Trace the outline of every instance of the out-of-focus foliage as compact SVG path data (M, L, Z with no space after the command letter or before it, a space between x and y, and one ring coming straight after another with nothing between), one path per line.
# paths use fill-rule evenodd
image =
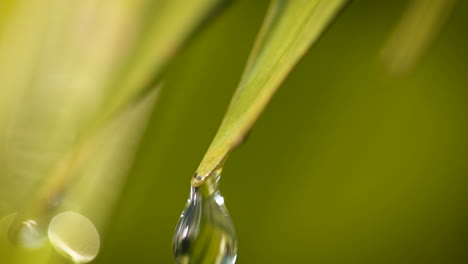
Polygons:
M404 11L399 23L390 35L389 39L382 52L382 60L388 71L396 75L405 74L412 70L416 64L442 29L446 21L450 16L452 10L457 0L410 0L406 10Z
M466 247L468 148L466 115L468 111L468 56L465 51L468 44L466 33L468 5L464 0L457 2L439 35L413 69L405 75L393 77L381 63L380 56L382 49L407 7L408 1L363 1L352 1L287 79L254 129L245 145L234 152L223 172L221 187L238 233L240 263L465 263L468 259ZM103 237L101 252L94 263L171 263L171 240L174 228L188 193L190 178L212 139L238 82L267 6L267 1L234 1L221 16L201 32L168 70L149 124L114 212L105 226L98 226ZM0 97L0 132L2 139L7 136L6 127L13 115L4 109L19 102L19 110L34 107L34 102L23 101L23 94L9 88L33 83L47 86L51 82L18 77L13 68L28 72L34 67L41 71L70 72L63 61L69 54L81 62L107 53L93 53L92 46L111 52L106 45L84 45L99 42L98 33L79 42L73 41L60 49L50 48L49 53L58 60L42 67L30 61L45 44L37 44L70 33L59 29L75 16L88 13L62 1L55 1L56 5L48 5L49 1L26 1L31 10L21 16L35 17L34 23L14 25L2 12L19 8L21 1L1 1L0 30L19 32L45 24L36 12L44 12L51 21L50 34L34 30L22 39L0 39L1 92L10 91L14 97ZM38 184L19 178L7 178L4 152L0 152L0 180L15 179L10 187L0 186L2 215L16 210L18 205L10 194ZM49 142L67 142L69 134L47 134L34 119L24 119L20 127L41 139L41 146ZM103 64L80 64L86 76L98 68L104 70L110 61L97 60ZM98 6L113 13L112 4L93 1L75 1ZM134 9L121 6L115 9L114 16L123 16ZM70 84L75 75L57 74L62 84ZM66 7L68 12L55 13L53 7L59 4ZM125 28L103 16L97 16L118 29ZM48 108L34 108L54 114L49 119L56 120L58 113ZM99 22L90 22L95 31L110 34L110 31L99 31ZM145 5L145 17L150 17L153 9ZM100 199L88 201L99 209ZM84 47L90 47L89 56L81 53ZM7 49L4 44L11 41L16 44ZM67 101L53 99L65 107ZM101 190L106 191L110 185L102 184ZM94 214L86 214L91 220L96 221ZM79 95L66 94L74 100ZM61 93L49 98L61 98ZM88 105L79 110L87 112ZM24 198L29 193L18 193Z
M24 231L33 233L31 225L44 235L52 218L60 211L77 211L92 219L94 224L103 233L121 188L124 177L133 157L136 145L143 132L156 97L161 73L168 63L188 40L224 2L216 0L179 1L121 0L104 3L93 1L30 0L24 1L10 1L1 6L0 35L0 76L2 87L0 94L0 218L8 228L10 240L24 241ZM48 262L50 247L28 251L9 244L3 231L0 243L0 262L21 263L34 259L35 263Z

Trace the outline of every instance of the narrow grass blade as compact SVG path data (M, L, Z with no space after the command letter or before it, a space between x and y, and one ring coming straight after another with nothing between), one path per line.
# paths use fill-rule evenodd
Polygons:
M346 0L274 0L271 4L239 85L232 99L229 107L221 125L213 141L201 163L192 181L192 185L198 186L220 166L230 151L243 141L244 137L261 113L274 93L309 47L315 42Z

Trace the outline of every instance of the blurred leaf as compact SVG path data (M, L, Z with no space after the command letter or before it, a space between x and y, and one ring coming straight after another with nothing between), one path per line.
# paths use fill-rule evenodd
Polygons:
M299 1L273 0L258 36L239 85L232 99L229 107L221 125L211 145L202 161L192 182L196 186L201 184L215 170L220 166L230 151L240 144L273 95L292 69L307 50L319 37L339 9L345 2L345 0L303 0Z
M131 103L153 86L168 63L192 35L223 3L228 2L225 0L195 0L191 1L183 0L166 0L162 1L151 1L147 8L147 18L143 29L141 33L141 38L133 49L131 55L127 57L122 66L116 73L116 77L110 84L107 90L107 94L106 99L99 114L95 117L93 125L97 126L120 111Z
M156 87L153 91L145 96L144 100L140 100L124 111L118 118L114 119L92 139L91 146L88 147L83 155L89 158L83 166L79 166L77 173L77 179L68 189L67 193L63 198L62 208L80 208L79 212L85 215L92 216L93 222L101 232L104 231L106 224L117 198L120 194L121 187L125 180L125 175L133 161L133 155L141 137L145 130L149 116L161 89ZM106 189L101 187L106 185Z
M0 204L0 215L18 207L31 198L31 191L40 185L47 186L57 185L54 190L69 181L60 177L73 178L71 173L76 167L75 159L83 149L94 136L111 121L149 93L161 74L164 67L188 39L224 0L169 1L135 0L118 0L108 4L101 4L92 0L64 2L57 0L16 1L7 22L0 32L0 59L9 63L0 64L0 78L4 87L0 93L0 137L4 138L5 148L0 150L0 181L5 204ZM64 168L69 168L59 173Z
M390 73L398 75L406 73L410 71L418 61L441 30L449 16L457 0L411 0L399 23L395 28L384 48L382 52L382 59L384 64Z

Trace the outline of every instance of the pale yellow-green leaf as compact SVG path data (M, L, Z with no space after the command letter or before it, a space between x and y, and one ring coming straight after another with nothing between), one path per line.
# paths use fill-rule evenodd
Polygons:
M165 66L192 34L223 1L219 0L117 0L106 3L92 0L67 1L57 0L19 0L6 2L0 12L6 13L0 20L0 78L3 84L0 93L0 139L2 143L0 154L0 215L24 206L40 187L49 185L50 175L64 167L70 167L66 160L72 160L86 143L110 122L151 90Z

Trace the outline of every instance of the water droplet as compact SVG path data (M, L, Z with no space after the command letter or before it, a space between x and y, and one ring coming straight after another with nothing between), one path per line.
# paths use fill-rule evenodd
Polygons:
M57 215L50 221L48 232L49 239L54 248L62 255L70 259L76 263L85 263L94 259L98 254L100 243L100 237L95 227L91 221L83 215L73 212L65 212Z
M22 226L19 232L19 238L23 246L30 249L33 249L41 247L44 243L45 239L44 233L39 230L37 222L31 219L30 219L23 222L22 221Z
M218 188L219 174L215 174L208 179L205 183L198 187L192 187L190 196L176 228L173 240L173 253L177 264L231 264L235 263L237 255L237 240L233 224Z
M46 240L44 228L41 228L37 220L32 219L28 219L24 220L15 213L9 216L12 218L8 228L8 235L9 239L13 244L21 246L27 249L37 249L43 246Z

